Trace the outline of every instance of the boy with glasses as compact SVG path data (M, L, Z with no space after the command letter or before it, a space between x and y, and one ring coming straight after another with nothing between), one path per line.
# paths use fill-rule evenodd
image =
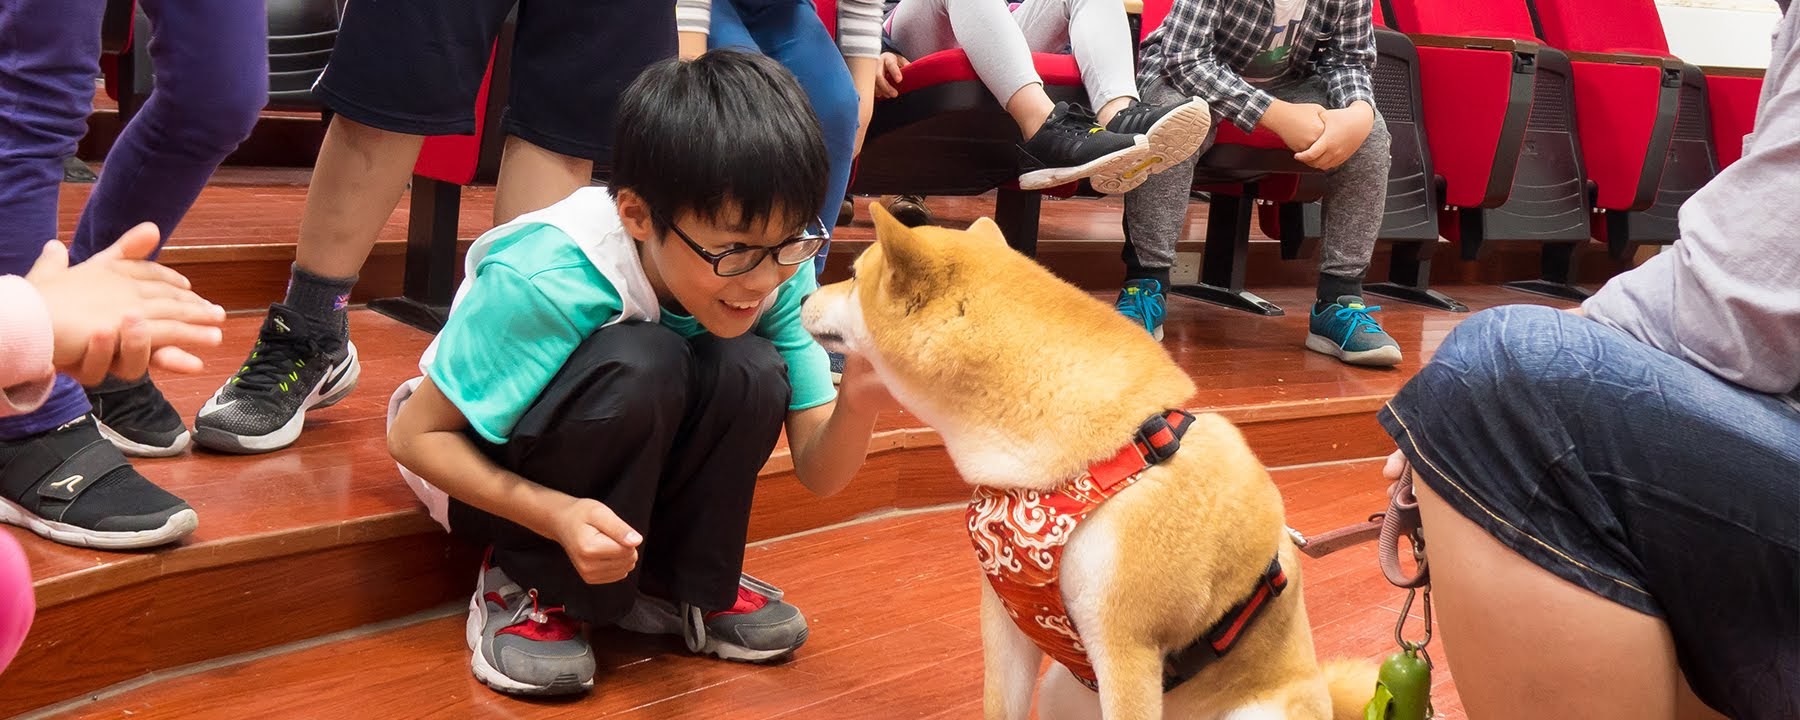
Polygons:
M496 228L476 241L446 326L420 361L424 375L401 386L390 403L389 446L405 477L438 523L489 548L471 604L468 632L474 675L497 691L522 694L568 694L593 687L594 659L579 623L615 624L633 631L682 635L694 652L740 661L769 661L794 651L808 636L805 620L774 588L740 574L756 478L785 427L798 479L822 496L843 488L864 460L876 412L887 400L863 364L853 362L841 388L833 388L826 354L800 325L800 304L817 286L808 264L827 236L816 215L824 200L828 162L819 127L795 79L771 59L718 50L689 62L667 62L647 69L621 99L610 189L584 188L552 206Z

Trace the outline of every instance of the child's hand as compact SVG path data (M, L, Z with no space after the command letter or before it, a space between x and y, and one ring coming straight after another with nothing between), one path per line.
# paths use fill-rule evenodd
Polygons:
M891 411L901 409L898 404L866 358L848 353L845 358L845 367L839 387L840 401L850 403L856 408L871 412Z
M898 93L897 87L903 80L903 69L911 63L908 59L896 53L888 52L883 52L880 59L881 63L880 73L876 76L876 98L887 99L897 97Z
M1292 151L1300 152L1314 146L1325 130L1325 123L1322 116L1326 112L1323 106L1310 103L1297 104L1275 99L1258 124L1277 134Z
M86 385L98 382L109 373L124 378L140 378L150 366L178 372L198 372L204 363L184 349L219 345L224 311L191 291L188 279L171 269L145 260L157 247L158 234L154 225L145 222L127 232L116 244L79 265L70 268L66 249L60 242L49 242L26 278L36 287L50 312L54 339L53 365Z
M1346 108L1323 111L1322 118L1325 127L1324 131L1312 146L1296 154L1296 159L1312 167L1322 170L1329 170L1337 167L1347 160L1364 142L1372 130L1374 119L1373 108L1365 102L1357 101Z
M624 579L636 565L638 547L644 539L604 504L592 499L583 498L571 503L560 512L556 520L556 541L562 546L581 577L590 584L606 584Z

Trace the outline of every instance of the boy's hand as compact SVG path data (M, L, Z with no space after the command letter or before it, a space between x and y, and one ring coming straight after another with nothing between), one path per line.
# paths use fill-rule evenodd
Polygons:
M1326 112L1323 106L1311 103L1297 104L1275 99L1258 124L1277 134L1291 150L1297 153L1314 146L1326 129L1322 115Z
M903 69L911 64L908 59L896 53L888 52L883 52L880 59L881 63L881 69L876 79L876 97L883 99L896 98L898 94L897 86L903 81Z
M1374 119L1373 109L1367 102L1357 101L1346 108L1324 111L1322 118L1326 129L1312 146L1296 154L1296 159L1312 167L1322 170L1329 170L1337 167L1347 160L1364 142L1372 130Z
M123 378L139 378L152 366L178 372L196 372L204 368L200 359L181 348L211 347L220 343L224 310L192 292L188 280L172 269L144 260L157 248L158 232L153 224L143 223L126 232L117 243L79 265L70 268L66 246L54 241L47 244L26 278L38 290L50 312L54 338L53 365L85 385L97 382L110 373Z
M624 579L637 564L637 548L644 539L605 505L595 500L582 498L566 506L556 517L556 540L562 546L583 580L591 584L606 584Z
M844 372L839 387L840 401L849 403L857 408L872 412L877 412L897 410L901 408L866 358L856 355L846 355Z

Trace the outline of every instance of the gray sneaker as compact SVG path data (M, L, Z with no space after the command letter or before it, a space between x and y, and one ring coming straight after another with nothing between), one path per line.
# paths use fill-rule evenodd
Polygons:
M734 608L709 614L687 603L678 604L641 594L635 606L618 624L622 629L638 633L681 635L692 652L740 662L767 662L786 656L804 644L809 633L806 621L797 608L782 601L782 590L743 574Z
M582 635L579 623L565 615L560 607L540 608L536 590L523 590L499 569L484 562L476 590L472 598L466 629L467 642L472 653L471 665L475 677L493 690L514 695L559 695L580 693L593 688L596 663L589 644Z

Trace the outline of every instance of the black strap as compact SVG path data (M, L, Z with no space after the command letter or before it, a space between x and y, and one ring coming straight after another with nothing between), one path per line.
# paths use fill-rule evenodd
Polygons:
M1225 656L1272 601L1283 592L1288 582L1278 557L1273 559L1248 596L1238 603L1207 631L1186 647L1167 656L1164 665L1164 691L1168 692L1196 676L1206 667Z
M8 497L23 498L30 494L69 504L108 474L129 464L124 457L103 438L97 438L64 456L68 443L57 443L61 438L46 438L29 443L7 460L0 475L1 487Z

